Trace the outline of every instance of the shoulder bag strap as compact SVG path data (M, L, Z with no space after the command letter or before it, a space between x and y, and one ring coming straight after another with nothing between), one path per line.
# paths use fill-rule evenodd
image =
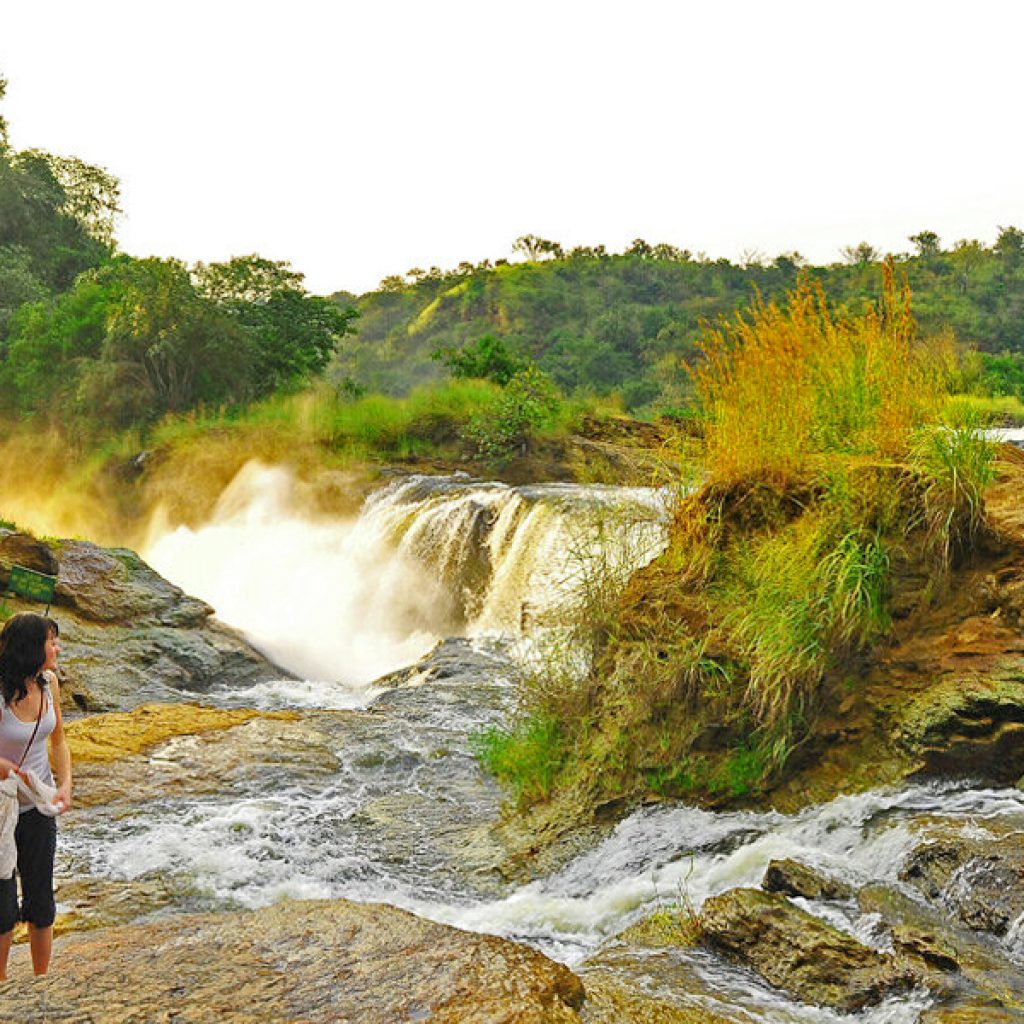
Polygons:
M19 761L17 767L20 770L39 730L45 698L45 693L40 685L40 698L39 709L33 731L20 760Z

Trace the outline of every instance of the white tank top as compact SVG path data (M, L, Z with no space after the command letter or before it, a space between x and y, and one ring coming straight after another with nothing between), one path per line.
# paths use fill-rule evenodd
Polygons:
M17 765L25 753L22 769L32 770L43 781L53 786L54 782L47 751L48 738L56 726L56 717L48 683L43 683L42 690L44 705L35 738L31 738L37 724L35 718L26 723L17 718L4 701L0 698L0 755ZM19 793L20 813L35 806ZM31 747L25 755L26 746L31 739Z

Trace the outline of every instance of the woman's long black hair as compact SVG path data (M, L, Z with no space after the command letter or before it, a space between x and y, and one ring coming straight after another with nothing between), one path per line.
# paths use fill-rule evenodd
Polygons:
M0 631L0 691L7 706L27 696L27 681L37 676L46 660L45 646L49 636L58 636L59 628L56 621L37 613L23 612L15 615L8 620Z

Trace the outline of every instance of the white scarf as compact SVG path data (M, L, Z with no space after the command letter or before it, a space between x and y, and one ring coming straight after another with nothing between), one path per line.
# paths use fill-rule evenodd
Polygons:
M15 839L15 830L20 813L19 792L25 797L43 814L51 817L59 814L59 809L53 802L57 793L56 789L40 779L33 771L27 770L28 783L12 771L0 784L0 879L8 879L12 877L16 868L17 854Z

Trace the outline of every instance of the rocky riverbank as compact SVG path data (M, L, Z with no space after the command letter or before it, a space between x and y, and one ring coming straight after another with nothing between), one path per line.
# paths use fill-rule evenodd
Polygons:
M391 907L336 901L294 901L251 912L176 916L158 921L93 931L56 940L55 969L47 978L30 980L17 951L12 966L16 979L0 984L0 1001L5 1019L29 1022L64 1021L85 1024L173 1021L182 1024L253 1024L271 1021L303 1021L312 1024L393 1024L400 1021L431 1021L437 1024L576 1024L585 996L581 982L566 968L521 945L428 922Z

